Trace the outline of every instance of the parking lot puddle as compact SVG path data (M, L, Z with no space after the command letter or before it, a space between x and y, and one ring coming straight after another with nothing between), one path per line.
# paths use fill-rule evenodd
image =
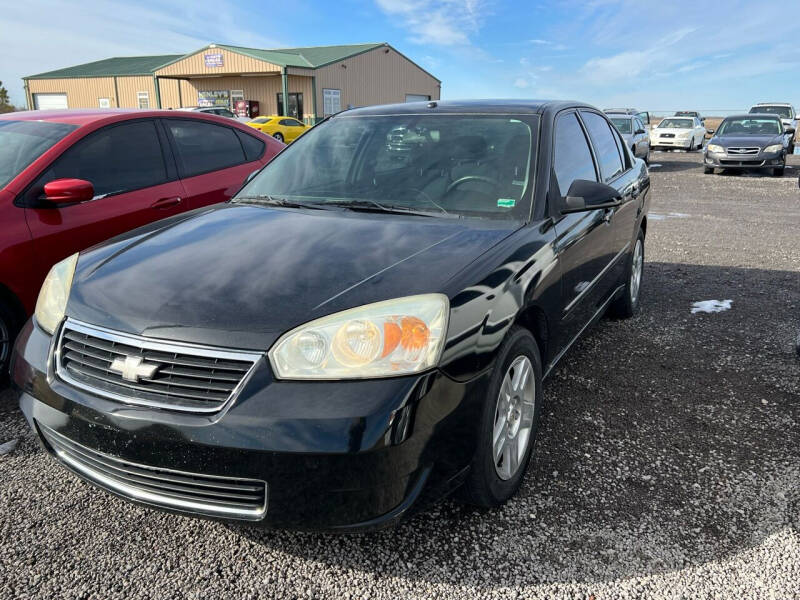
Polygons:
M726 300L710 300L694 302L691 308L691 313L694 314L702 312L705 313L716 313L725 311L730 309L732 304L732 300L728 299Z
M670 219L677 218L687 218L691 216L691 215L685 213L671 212L666 214L652 213L648 213L648 219L657 221L660 220Z

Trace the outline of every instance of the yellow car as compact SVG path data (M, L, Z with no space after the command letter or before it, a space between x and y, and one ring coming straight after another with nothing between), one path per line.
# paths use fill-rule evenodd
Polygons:
M294 118L274 115L268 116L258 117L246 123L246 124L267 134L284 143L290 143L311 127Z

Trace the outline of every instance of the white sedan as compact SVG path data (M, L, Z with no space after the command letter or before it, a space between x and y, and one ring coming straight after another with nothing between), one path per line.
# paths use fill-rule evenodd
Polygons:
M678 148L688 151L702 148L706 132L705 128L697 117L666 117L659 124L650 130L650 145L652 150L663 150L669 148Z

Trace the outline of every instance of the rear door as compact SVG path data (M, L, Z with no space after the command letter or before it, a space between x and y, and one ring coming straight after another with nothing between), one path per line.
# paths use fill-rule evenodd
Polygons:
M97 130L80 139L51 163L23 193L22 198L36 253L37 267L41 280L51 265L69 255L134 228L178 213L186 208L181 198L182 190L171 154L153 119L139 119L112 124ZM93 183L95 196L93 200L73 205L56 205L43 200L44 186L47 182L62 178L79 178Z
M262 166L260 160L269 150L264 141L235 128L198 119L170 118L163 120L170 137L188 206L193 209L229 200L239 189L248 175Z
M562 315L560 348L564 349L594 315L597 309L597 301L609 255L613 252L613 231L606 217L606 210L598 210L560 215L560 208L574 181L578 180L599 181L601 176L585 128L576 111L560 113L556 120L554 128L552 189L556 189L553 214L557 236L555 246L562 272Z

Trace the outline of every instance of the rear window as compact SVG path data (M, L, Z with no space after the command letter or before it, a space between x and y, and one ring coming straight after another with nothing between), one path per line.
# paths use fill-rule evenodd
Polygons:
M632 134L631 120L627 118L611 118L611 122L615 125L620 132L624 134Z
M183 177L188 177L226 168L242 163L247 162L242 144L232 128L209 123L185 119L167 119L166 122L175 142Z
M75 130L78 126L66 124L37 121L23 121L1 120L0 125L0 188L2 188L45 152L71 132Z

